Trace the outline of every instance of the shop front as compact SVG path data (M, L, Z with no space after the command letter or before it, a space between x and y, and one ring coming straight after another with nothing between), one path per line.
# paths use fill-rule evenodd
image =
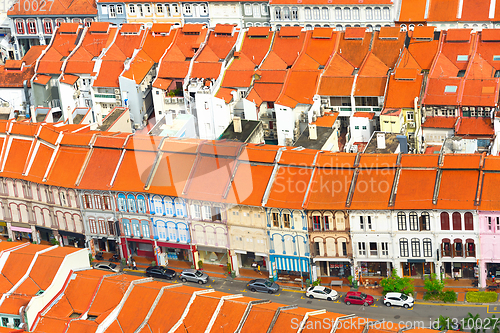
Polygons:
M136 239L128 238L124 238L124 241L122 241L122 247L126 257L132 256L136 256L148 258L155 258L156 256L154 250L154 243L150 240Z
M328 260L328 258L314 258L313 261L319 269L319 275L325 277L333 277L346 278L351 275L351 265L349 259L341 261L335 260Z
M250 268L254 269L256 266L260 266L262 270L267 270L267 254L263 253L253 252L241 250L233 250L237 257L238 263L238 268Z
M36 230L38 238L39 241L43 241L50 242L50 240L54 238L54 234L52 229L36 226Z
M360 273L362 277L385 277L389 276L392 270L392 263L388 262L359 262L358 264L360 268L359 273Z
M2 236L8 238L9 238L7 225L5 221L0 221L0 236Z
M218 265L227 265L228 261L228 248L222 248L202 246L197 245L198 256L198 260L200 260L204 263Z
M63 241L63 245L66 246L72 246L82 248L86 247L85 246L85 236L81 234L69 232L61 230L59 230L59 234L61 235Z
M428 262L424 259L408 259L407 262L401 263L401 270L404 277L422 278L426 276L430 276L430 275L435 272L434 262Z
M294 276L296 277L309 278L310 269L309 266L309 258L305 257L301 257L274 255L270 255L270 260L269 275L276 280L280 277L289 278Z
M192 253L191 246L187 244L180 244L164 242L157 241L157 245L160 249L159 254L159 263L163 265L168 265L168 260L172 260L189 262L193 262L193 258Z
M444 262L444 268L445 276L449 278L456 278L454 277L462 278L473 279L478 277L478 268L476 262Z
M33 240L32 231L31 227L27 224L17 223L11 223L11 232L12 230L14 236L14 240L22 241L25 240L29 240L31 243Z

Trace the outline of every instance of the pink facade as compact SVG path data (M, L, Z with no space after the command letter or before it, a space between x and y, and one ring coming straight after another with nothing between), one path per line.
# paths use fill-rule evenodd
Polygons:
M500 212L496 211L479 211L480 243L479 249L480 253L479 259L480 279L480 286L486 286L486 279L492 277L487 275L492 273L496 275L496 271L500 271Z

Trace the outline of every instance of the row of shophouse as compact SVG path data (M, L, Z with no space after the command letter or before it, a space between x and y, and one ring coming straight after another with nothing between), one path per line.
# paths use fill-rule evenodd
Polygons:
M462 155L354 154L220 141L202 141L106 132L95 132L81 126L58 124L32 124L28 122L2 121L0 125L1 207L1 231L6 237L36 241L56 239L66 246L88 247L93 251L119 252L124 258L136 256L153 258L162 265L179 259L198 267L199 262L227 266L236 272L257 262L271 277L277 278L281 275L301 275L312 277L384 277L395 267L400 275L417 277L440 272L448 276L456 272L463 278L478 278L484 287L488 273L500 272L500 250L495 245L500 226L498 191L500 161L498 157L479 154Z
M144 130L152 116L159 122L163 117L165 131L159 130L154 135L197 138L212 140L220 138L236 116L245 121L261 122L266 143L348 152L362 151L377 130L405 136L410 152L421 152L430 147L439 150L445 140L455 136L474 140L475 148L466 151L498 152L500 144L495 135L500 129L500 123L497 117L500 67L500 29L491 29L475 32L471 29L452 29L440 31L431 26L417 26L412 32L396 27L383 27L378 31L370 31L362 27L349 27L342 31L326 27L314 27L313 31L298 27L281 27L278 31L268 27L240 28L236 25L220 24L211 29L205 24L187 24L181 27L156 23L149 28L145 25L128 23L118 27L106 22L92 22L89 27L76 23L65 23L57 28L49 46L32 48L20 61L9 61L0 71L5 83L0 89L0 96L12 109L22 113L23 107L33 122L63 121L69 124L86 124L96 130L116 108L128 108L126 124L120 131Z

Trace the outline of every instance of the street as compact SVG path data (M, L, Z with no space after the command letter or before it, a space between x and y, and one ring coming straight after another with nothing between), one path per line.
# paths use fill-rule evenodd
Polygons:
M343 295L341 292L339 299L331 302L323 300L311 299L305 297L305 293L298 290L283 288L276 294L272 294L253 292L245 289L246 281L218 278L210 278L210 282L202 287L215 289L215 290L232 294L241 294L245 296L261 299L268 299L276 303L281 303L285 305L295 305L316 310L325 309L328 311L347 315L351 314L380 321L382 320L396 324L410 325L429 328L432 322L437 319L440 315L450 318L451 321L458 322L467 328L465 319L470 311L473 315L479 314L482 319L493 316L500 317L500 305L448 304L435 304L423 301L417 301L414 307L409 309L405 309L401 307L387 307L383 305L382 297L376 296L375 305L367 307L356 305L346 305L343 301ZM172 283L182 283L178 280L163 280L161 281ZM144 275L138 272L126 272L127 274L140 275ZM190 285L200 287L199 285L187 282L186 285Z

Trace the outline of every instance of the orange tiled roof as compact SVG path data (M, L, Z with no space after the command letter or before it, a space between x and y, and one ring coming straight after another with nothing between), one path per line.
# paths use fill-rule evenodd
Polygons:
M494 134L494 129L490 118L474 118L460 117L455 127L455 134L459 136L469 136L473 137L482 136L488 136L493 138Z
M457 118L451 117L427 117L425 121L422 125L422 127L427 128L454 128L457 120Z
M307 188L311 178L312 170L298 167L280 166L270 191L269 197L265 206L268 207L282 208L297 209L301 209L303 204ZM288 188L287 184L292 184L292 188Z
M59 15L67 16L76 15L97 16L97 10L95 1L87 0L77 0L73 1L61 0L56 0L50 4L50 11L47 6L40 5L22 6L24 2L20 1L16 5L12 6L8 12L8 16L36 16Z
M477 186L479 179L479 171L475 170L460 171L454 170L444 170L442 173L437 203L435 207L439 209L456 209L458 206L461 209L476 209L474 203L476 196ZM456 179L460 179L459 183Z
M457 20L458 6L459 0L431 0L428 10L428 14L427 21L430 22L440 22L455 21Z
M425 12L427 0L402 0L401 7L398 20L396 21L403 22L425 22Z
M342 168L337 169L331 168L318 168L315 173L312 181L307 199L303 208L310 210L335 209L344 209L351 183L354 169Z

